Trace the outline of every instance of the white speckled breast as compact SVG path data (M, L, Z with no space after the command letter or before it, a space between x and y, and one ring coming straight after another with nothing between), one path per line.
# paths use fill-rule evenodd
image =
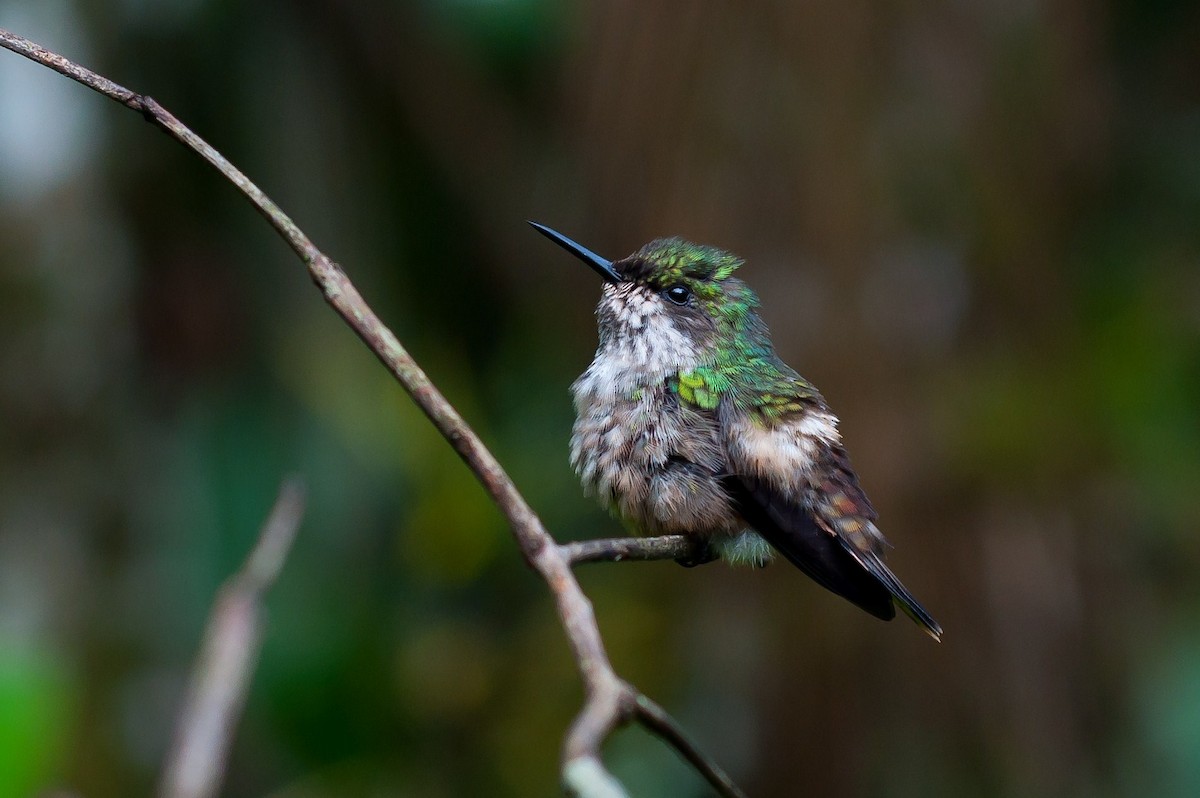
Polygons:
M571 461L586 491L643 533L733 534L743 525L732 509L718 478L724 471L723 445L716 419L682 405L666 385L667 378L698 365L700 356L692 341L674 328L655 294L637 286L606 286L598 314L610 324L601 330L601 345L591 365L572 387L577 415L571 442Z

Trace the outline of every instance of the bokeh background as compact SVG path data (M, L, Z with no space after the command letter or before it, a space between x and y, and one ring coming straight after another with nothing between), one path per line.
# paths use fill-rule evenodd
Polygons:
M526 0L382 2L0 0L0 23L156 98L255 178L347 272L500 458L560 539L611 535L618 527L582 496L565 460L572 413L567 388L593 354L596 277L523 225L536 218L613 257L672 233L740 252L782 355L824 390L892 543L894 568L947 629L940 646L903 620L884 626L782 565L758 571L661 563L595 566L580 571L618 670L668 707L753 796L1197 796L1200 788L1200 6L1178 0L732 3ZM229 768L226 796L556 796L560 737L581 703L580 687L544 587L521 562L496 509L367 351L324 305L299 264L247 204L206 165L125 109L9 52L0 52L0 798L64 789L85 798L147 794L153 787L213 593L244 557L285 473L308 479L311 509L270 604L270 627ZM656 740L630 729L611 741L607 759L636 796L703 796L704 785Z

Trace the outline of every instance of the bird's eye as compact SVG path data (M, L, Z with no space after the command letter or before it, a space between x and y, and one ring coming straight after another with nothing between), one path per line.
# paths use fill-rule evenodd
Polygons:
M687 303L691 297L692 293L689 288L681 284L677 284L668 288L664 291L664 295L672 302L678 305L683 305Z

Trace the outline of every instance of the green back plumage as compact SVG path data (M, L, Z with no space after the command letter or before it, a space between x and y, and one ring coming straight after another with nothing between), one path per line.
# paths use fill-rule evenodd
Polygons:
M713 320L715 330L705 363L689 371L679 373L671 383L681 400L704 410L714 410L726 396L740 410L754 412L766 420L775 419L799 410L821 398L815 388L779 359L775 352L766 327L758 315L759 300L751 288L731 275L744 263L737 255L710 246L698 245L676 237L650 242L626 262L625 273L658 288L679 284L686 285L693 293L697 307Z

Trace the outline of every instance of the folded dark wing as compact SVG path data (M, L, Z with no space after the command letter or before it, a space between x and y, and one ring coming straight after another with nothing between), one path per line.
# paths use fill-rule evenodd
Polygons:
M744 519L793 564L823 586L885 621L894 617L896 604L936 639L942 629L882 561L886 542L875 524L877 516L861 487L835 430L836 419L821 404L813 403L795 410L790 409L772 418L730 420L725 426L730 457L724 486Z
M857 560L836 537L817 524L808 509L786 498L763 479L741 476L727 476L723 482L743 518L785 557L808 576L830 591L845 598L876 617L887 620L895 616L891 592Z

